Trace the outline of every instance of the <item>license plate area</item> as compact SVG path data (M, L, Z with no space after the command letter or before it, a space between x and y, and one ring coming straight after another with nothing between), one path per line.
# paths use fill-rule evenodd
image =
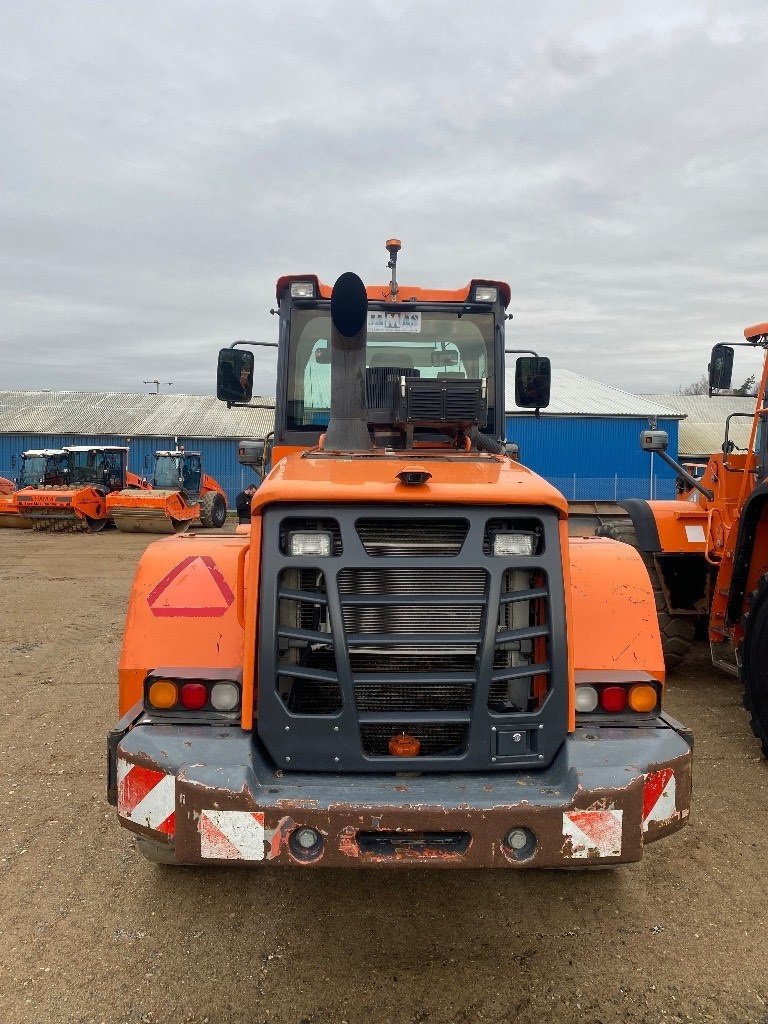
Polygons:
M461 857L468 851L471 840L471 834L467 832L361 832L357 833L357 843L361 856L373 859L419 859L449 857Z

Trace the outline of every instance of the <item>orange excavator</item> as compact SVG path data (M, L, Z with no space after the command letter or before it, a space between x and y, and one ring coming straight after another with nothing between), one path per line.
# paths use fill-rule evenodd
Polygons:
M167 537L148 546L138 563L128 608L119 672L119 719L108 740L108 796L142 852L152 860L180 864L403 867L590 868L640 860L647 844L681 829L690 814L691 735L664 711L664 668L653 594L640 554L624 544L568 537L568 502L555 488L512 457L505 444L504 345L510 289L504 282L480 278L454 290L417 288L396 281L397 240L391 239L389 284L365 285L355 273L343 273L331 287L309 274L279 278L278 375L274 438L264 462L272 465L252 501L251 525L232 535ZM248 405L253 391L254 356L237 343L219 354L217 394L230 405ZM549 360L529 352L516 359L515 402L532 412L547 406L550 383Z
M226 491L212 478L202 472L202 453L180 450L155 452L155 465L151 490L143 491L122 490L108 495L106 502L107 513L122 532L169 534L186 532L190 526L221 528L226 521L227 509Z
M19 488L14 497L19 513L31 521L34 529L62 532L99 532L110 522L105 500L109 493L125 488L144 489L149 486L145 480L127 470L128 448L119 446L70 446L63 450L66 456L66 469L62 471L62 481L54 483L39 482Z
M67 479L67 452L63 449L26 450L21 457L21 467L18 479L18 489L43 486L56 486L64 484ZM5 478L0 478L0 528L31 528L33 524L29 518L20 514L17 498L17 487L14 482Z

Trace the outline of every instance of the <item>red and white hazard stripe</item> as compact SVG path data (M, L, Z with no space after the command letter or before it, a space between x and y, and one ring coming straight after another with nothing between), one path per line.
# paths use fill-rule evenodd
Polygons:
M665 824L677 817L676 800L676 782L674 773L671 768L665 768L649 774L645 778L643 800L643 832L647 831L652 823Z
M262 861L265 856L265 817L263 812L233 811L207 809L201 811L199 820L200 846L201 858L254 861Z
M622 810L609 808L607 809L576 810L563 813L564 852L571 858L610 857L620 856L622 849Z
M117 799L118 815L134 823L154 830L173 837L175 829L175 777L154 769L132 763L121 758L117 762Z

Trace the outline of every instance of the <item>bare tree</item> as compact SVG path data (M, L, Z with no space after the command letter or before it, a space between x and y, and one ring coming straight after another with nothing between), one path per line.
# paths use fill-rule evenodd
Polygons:
M692 396L707 395L709 390L708 377L703 374L699 379L686 385L680 385L676 390L674 394Z

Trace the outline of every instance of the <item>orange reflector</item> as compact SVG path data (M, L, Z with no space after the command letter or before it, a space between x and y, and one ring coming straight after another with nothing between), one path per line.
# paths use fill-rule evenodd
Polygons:
M177 686L172 680L160 679L152 682L149 688L148 695L149 700L153 707L160 709L167 709L172 707L177 703L178 697L178 690Z
M420 741L416 738L412 736L404 734L400 734L391 737L388 743L389 752L392 756L399 757L415 757L419 755L420 751Z
M629 692L628 702L631 708L637 712L650 712L656 708L658 700L658 696L655 688L649 684L637 684L632 686Z

